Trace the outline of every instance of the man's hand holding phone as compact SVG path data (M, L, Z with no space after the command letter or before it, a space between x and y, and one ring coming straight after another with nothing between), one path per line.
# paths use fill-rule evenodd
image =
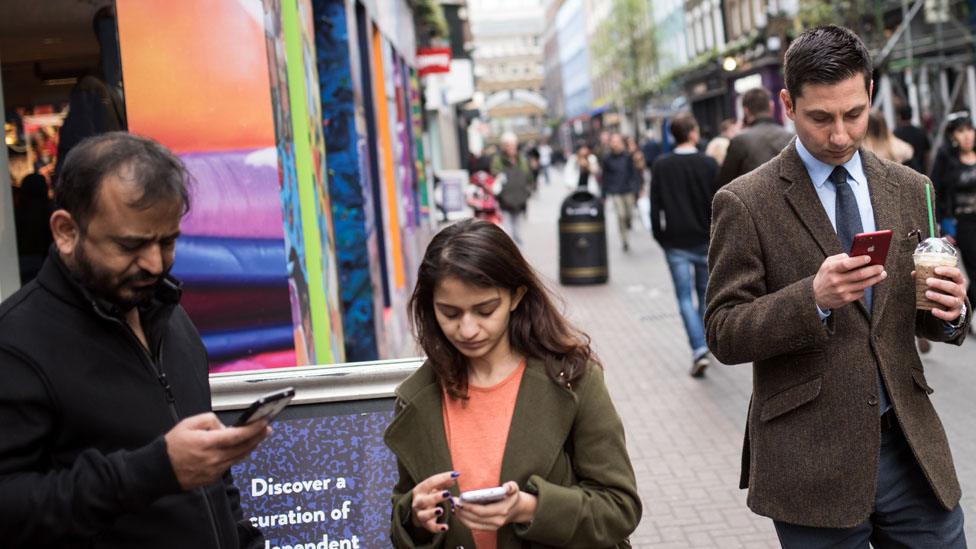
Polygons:
M242 426L226 427L222 424L215 414L208 412L183 419L164 436L167 450L176 478L183 490L189 490L212 483L234 464L248 456L271 432L268 422L262 419Z
M503 484L504 496L500 500L488 503L481 503L465 502L462 493L462 498L456 501L456 509L455 516L468 528L474 530L496 530L507 524L514 523L527 523L533 520L537 504L537 497L520 490L518 484L512 480Z
M883 265L871 265L871 257L867 255L852 257L845 253L827 257L823 262L814 278L813 287L816 303L819 308L824 311L837 309L862 297L866 289L884 280L887 276Z

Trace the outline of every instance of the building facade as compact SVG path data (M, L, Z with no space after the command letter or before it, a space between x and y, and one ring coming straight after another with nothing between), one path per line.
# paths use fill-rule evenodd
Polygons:
M543 0L476 0L469 3L475 72L475 87L485 98L482 106L494 139L507 131L512 131L523 141L544 137L547 102L542 94L544 81L543 54L544 7Z

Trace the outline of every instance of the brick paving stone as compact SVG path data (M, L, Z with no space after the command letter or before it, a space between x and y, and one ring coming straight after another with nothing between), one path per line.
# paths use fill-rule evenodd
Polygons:
M745 505L746 492L738 489L741 445L751 386L751 368L747 365L727 366L713 363L702 380L687 375L691 355L676 304L663 252L638 222L630 236L630 252L621 251L612 212L608 212L610 280L607 285L565 286L558 285L558 210L565 190L555 184L543 186L530 203L524 252L564 307L568 318L592 337L594 348L605 365L608 385L624 424L644 506L644 516L631 541L635 546L659 549L697 547L736 548L779 547L771 521L752 513ZM932 398L948 433L963 491L962 507L968 516L966 537L976 540L976 461L969 459L976 454L976 406L972 405L972 388L976 387L976 339L959 348L936 344L924 359L928 381L936 390Z

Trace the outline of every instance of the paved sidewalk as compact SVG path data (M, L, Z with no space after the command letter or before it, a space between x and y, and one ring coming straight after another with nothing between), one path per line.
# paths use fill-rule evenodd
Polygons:
M644 516L632 540L635 547L674 548L698 547L735 548L779 547L770 519L753 515L745 505L746 491L738 489L741 445L751 386L751 367L713 365L702 380L689 377L690 351L678 312L663 252L638 222L630 238L631 252L621 252L615 222L609 224L610 282L603 286L565 287L558 285L558 211L565 189L556 183L544 186L530 204L524 253L565 303L568 316L593 338L594 346L606 367L609 387L623 419L644 505ZM976 386L976 339L959 349L937 344L925 359L928 381L936 390L933 399L948 432L962 484L968 539L976 539L976 464L970 458L976 454L976 429L976 412L971 394Z

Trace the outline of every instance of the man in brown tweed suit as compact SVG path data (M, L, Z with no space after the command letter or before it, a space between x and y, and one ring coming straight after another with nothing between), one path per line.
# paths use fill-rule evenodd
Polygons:
M780 95L789 117L795 122L797 138L769 163L723 187L714 198L705 323L709 349L724 363L753 362L754 384L745 437L741 486L749 488L748 503L753 512L772 518L783 547L940 547L965 547L959 486L945 432L929 398L930 389L914 344L914 335L961 345L971 316L963 277L957 268L940 268L939 278L928 278L929 296L942 307L929 313L915 310L912 254L919 234L928 235L923 176L904 166L885 161L860 148L866 128L872 90L870 57L862 42L848 30L833 26L807 30L791 44L784 61L786 88ZM847 257L854 233L892 229L892 244L884 266L868 266L868 256Z

